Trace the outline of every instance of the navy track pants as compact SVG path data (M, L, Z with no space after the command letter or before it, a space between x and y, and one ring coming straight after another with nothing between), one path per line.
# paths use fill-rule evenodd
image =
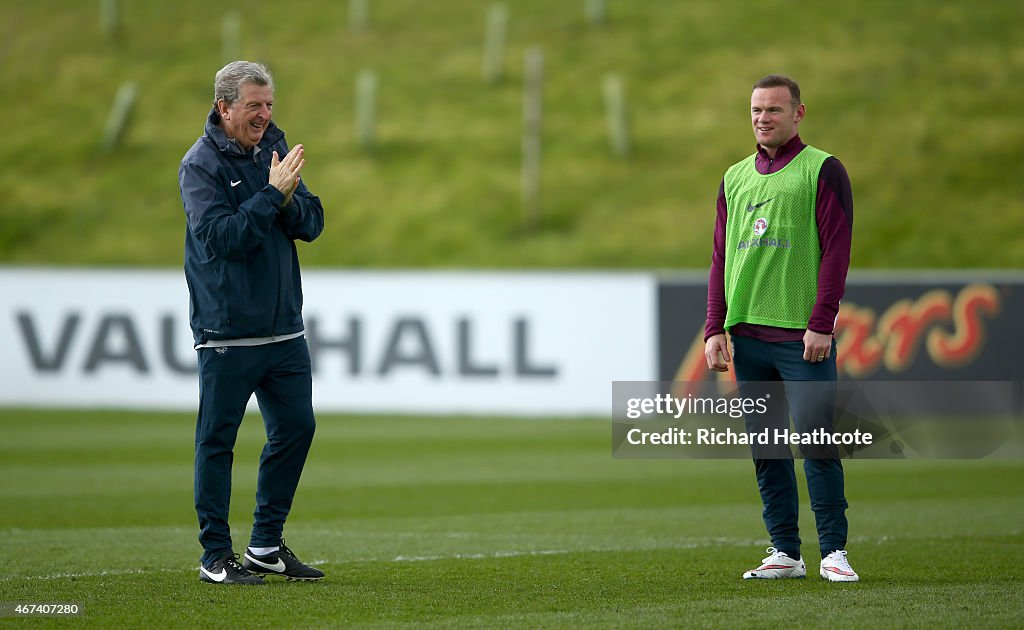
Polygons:
M832 431L836 397L836 349L834 340L830 358L818 363L803 361L804 342L767 342L735 335L732 339L734 364L741 395L762 396L767 382L780 381L774 388L785 400L785 404L770 405L768 417L746 417L747 430L756 432L765 428L789 429L791 418L796 431L809 432L820 427ZM845 549L848 532L843 466L837 452L804 452L804 469L822 557L833 551ZM760 459L754 454L756 477L763 505L763 518L774 547L795 558L800 557L800 540L798 528L799 500L794 464L787 447L787 456Z
M260 457L254 518L250 545L264 547L280 545L283 530L315 431L315 422L311 399L312 385L310 357L305 337L286 341L256 346L199 349L200 399L195 442L195 503L200 529L199 539L204 551L201 561L206 567L232 549L229 516L233 451L238 431L249 399L255 392L268 438Z

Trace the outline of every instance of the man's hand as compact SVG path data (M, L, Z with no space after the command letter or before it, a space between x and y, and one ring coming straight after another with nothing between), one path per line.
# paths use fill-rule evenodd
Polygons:
M815 363L821 362L831 356L832 335L827 335L807 330L803 338L804 347L803 360Z
M732 360L729 352L727 339L725 334L717 334L708 338L705 344L705 356L709 370L720 372L724 372L728 371L728 363Z
M279 159L278 153L274 151L272 155L271 167L269 174L269 183L280 191L285 197L281 207L287 206L291 202L292 194L299 183L299 175L305 163L303 145L299 144L293 147L283 159Z

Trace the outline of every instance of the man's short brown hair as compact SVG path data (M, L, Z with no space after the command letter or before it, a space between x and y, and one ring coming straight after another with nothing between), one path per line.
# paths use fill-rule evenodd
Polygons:
M780 87L787 87L790 92L792 101L794 108L798 107L801 103L801 95L799 85L791 78L787 76L778 74L772 74L761 78L754 85L752 89Z

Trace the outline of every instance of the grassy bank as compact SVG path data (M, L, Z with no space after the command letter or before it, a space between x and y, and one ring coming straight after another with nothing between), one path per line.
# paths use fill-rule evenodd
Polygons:
M1024 60L1017 3L903 2L760 4L729 2L610 1L604 25L588 24L581 1L510 1L505 80L489 86L481 79L484 24L489 2L372 1L369 28L356 32L348 26L347 3L300 0L287 4L232 2L121 3L120 34L106 37L100 26L98 2L5 3L0 12L7 165L0 173L5 200L0 227L0 263L176 266L180 263L184 224L176 180L177 161L202 130L214 72L222 65L221 16L236 9L243 27L240 56L270 63L278 83L275 117L293 143L307 144L306 180L328 208L328 229L315 245L302 247L303 260L310 265L362 267L571 267L654 268L707 267L717 185L726 167L752 151L747 99L751 82L770 71L788 72L802 81L809 115L801 127L804 139L841 157L852 177L856 202L854 267L1024 267L1024 181L1016 174L1024 160L1024 132L1015 117ZM519 190L523 51L536 44L545 54L545 110L541 227L524 231ZM634 151L628 159L614 158L608 150L600 82L607 73L619 73L626 85ZM377 145L371 153L358 149L353 128L353 84L361 69L374 69L379 79ZM98 151L105 119L119 84L131 80L139 86L138 106L123 146L109 155Z

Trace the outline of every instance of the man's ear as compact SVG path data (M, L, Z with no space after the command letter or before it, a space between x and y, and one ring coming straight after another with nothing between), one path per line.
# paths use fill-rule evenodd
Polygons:
M802 121L806 113L806 107L802 102L797 108L795 114L796 114L795 121L798 122Z

